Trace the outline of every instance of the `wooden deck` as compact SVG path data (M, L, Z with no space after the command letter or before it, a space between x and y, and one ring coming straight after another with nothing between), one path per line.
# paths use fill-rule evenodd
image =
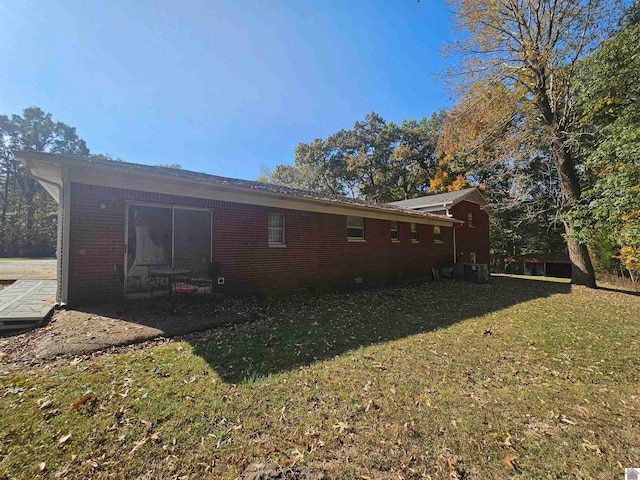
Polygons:
M56 290L56 280L18 280L0 291L0 330L12 330L32 328L38 326L51 312L54 307Z

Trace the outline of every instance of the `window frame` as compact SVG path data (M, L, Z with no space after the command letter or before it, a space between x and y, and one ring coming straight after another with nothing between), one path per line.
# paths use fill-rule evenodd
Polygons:
M434 225L433 228L434 239L434 243L443 243L442 236L442 227L438 225Z
M414 243L419 243L419 232L418 223L411 223L410 232L411 230L411 242ZM415 226L415 231L414 229Z
M350 241L360 242L365 241L365 218L361 216L347 216L346 218L347 240ZM350 221L355 219L359 219L362 225L350 225ZM352 235L353 230L360 230L361 234L356 236Z
M391 226L390 230L391 234L391 242L397 243L400 242L400 222L396 221L391 221ZM395 232L395 237L394 235Z
M467 216L467 224L469 228L475 228L473 212L469 212Z
M269 212L267 220L268 240L268 245L274 247L286 247L286 223L285 214L276 212ZM272 226L271 218L277 217L281 219L281 226ZM281 237L280 239L272 240L272 233L280 233Z

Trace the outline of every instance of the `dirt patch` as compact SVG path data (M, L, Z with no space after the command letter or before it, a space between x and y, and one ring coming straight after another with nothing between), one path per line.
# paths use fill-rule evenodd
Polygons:
M181 300L161 299L146 299L131 301L124 301L120 304L105 304L79 310L59 310L54 312L50 321L46 326L27 332L0 337L0 368L12 370L39 365L56 357L71 357L101 351L114 351L120 347L152 341L166 341L167 337L182 336L224 325L258 319L260 310L255 300L245 299L216 300L209 296Z

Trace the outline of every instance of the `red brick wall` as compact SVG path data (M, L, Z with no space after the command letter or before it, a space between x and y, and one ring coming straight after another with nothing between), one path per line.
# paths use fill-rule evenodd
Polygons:
M466 263L470 261L470 253L475 251L476 255L477 263L489 264L489 216L477 203L463 201L451 207L450 212L454 218L464 221L464 225L457 228L456 233L457 256L458 262ZM469 227L467 220L468 218L468 213L473 213L474 227Z
M69 304L91 301L119 295L121 290L113 265L124 262L125 224L125 211L127 203L143 202L153 204L210 208L213 212L213 260L222 263L225 280L224 293L257 293L266 294L312 288L336 288L353 286L355 277L362 277L365 285L390 283L398 280L430 276L430 269L452 264L452 228L442 227L442 244L434 241L433 226L419 225L419 243L412 243L410 239L410 224L401 222L399 226L400 243L392 243L390 236L390 221L365 218L365 242L348 242L346 236L346 216L281 209L170 195L158 194L78 184L73 184L71 198ZM267 217L269 212L285 213L285 248L268 247ZM107 208L100 209L101 201Z

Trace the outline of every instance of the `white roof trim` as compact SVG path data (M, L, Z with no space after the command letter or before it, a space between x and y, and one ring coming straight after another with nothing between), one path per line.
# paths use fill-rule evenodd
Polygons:
M25 165L29 165L32 170L39 172L38 181L62 186L63 171L67 173L69 182L109 187L199 198L296 210L355 216L451 227L461 221L436 215L422 216L407 212L397 211L364 205L343 203L322 198L302 197L264 190L254 190L246 186L210 182L205 178L187 178L146 171L118 169L118 165L92 162L78 158L30 152L20 152L17 156Z

